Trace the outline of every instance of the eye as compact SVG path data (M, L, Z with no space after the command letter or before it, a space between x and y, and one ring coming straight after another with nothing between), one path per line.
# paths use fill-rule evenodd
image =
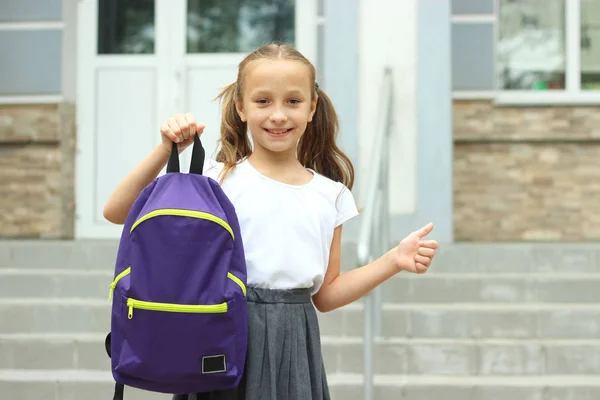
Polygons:
M291 99L290 102L292 104L297 104L301 103L301 101L297 99Z
M267 104L268 102L268 100L264 99L259 99L255 101L256 103L261 104Z

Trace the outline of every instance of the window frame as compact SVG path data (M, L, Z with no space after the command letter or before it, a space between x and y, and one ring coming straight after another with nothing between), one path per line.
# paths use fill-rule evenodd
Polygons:
M581 0L565 0L565 55L566 59L565 68L565 89L541 91L531 90L506 90L499 88L497 70L498 66L497 47L499 35L499 14L500 0L494 0L494 15L452 15L452 23L463 23L492 22L494 26L494 33L493 42L495 59L493 63L494 89L487 91L471 91L453 90L453 99L490 99L499 105L600 105L600 90L582 90L581 85L581 50L580 46L581 32Z
M63 32L63 47L64 45L64 33L65 23L62 21L0 21L0 31L29 31L27 32L52 31L57 30ZM6 94L0 93L0 105L17 105L40 104L54 104L62 102L64 98L62 92L52 94ZM65 67L61 65L61 70ZM60 85L64 85L63 81Z

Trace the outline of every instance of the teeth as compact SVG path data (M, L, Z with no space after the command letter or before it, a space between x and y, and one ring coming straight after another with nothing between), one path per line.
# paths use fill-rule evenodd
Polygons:
M281 130L271 130L269 129L268 131L275 134L282 134L287 132L288 130L289 129Z

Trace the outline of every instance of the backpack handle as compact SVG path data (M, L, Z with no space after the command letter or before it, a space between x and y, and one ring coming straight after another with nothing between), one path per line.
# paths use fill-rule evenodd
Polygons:
M205 158L205 151L199 138L197 134L194 137L194 139L190 168L189 172L195 174L202 175L203 174L203 170ZM167 168L167 173L180 172L179 153L177 144L174 141L172 145L172 150L168 161Z

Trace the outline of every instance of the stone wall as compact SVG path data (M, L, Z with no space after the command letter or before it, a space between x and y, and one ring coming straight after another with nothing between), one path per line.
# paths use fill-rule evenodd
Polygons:
M0 210L0 238L72 238L74 234L74 156L75 140L74 107L67 104L58 105L0 105Z
M594 241L600 239L600 107L500 107L486 101L454 101L454 205L455 236L457 241L515 241L520 240L543 241Z
M498 107L487 101L454 101L454 207L455 237L457 241L600 241L600 107ZM56 105L22 105L0 106L0 238L74 238L74 172L75 140L74 106L66 104Z

